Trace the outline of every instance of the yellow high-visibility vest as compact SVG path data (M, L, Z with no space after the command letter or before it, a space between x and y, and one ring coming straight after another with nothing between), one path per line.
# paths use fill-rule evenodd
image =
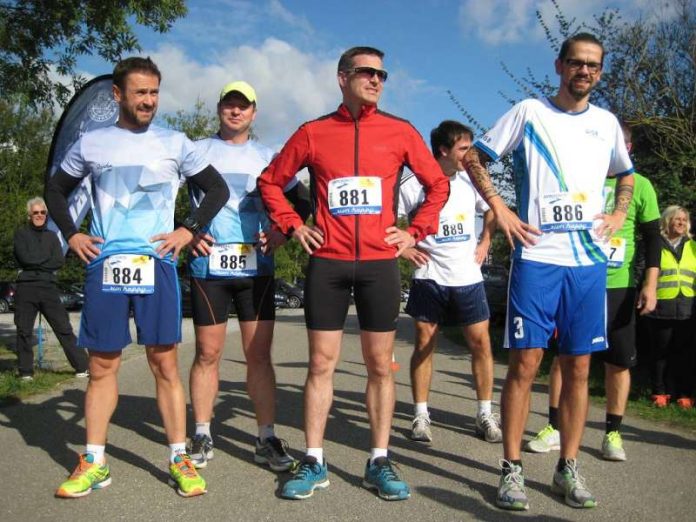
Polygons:
M680 293L686 297L694 297L695 293L694 285L696 280L696 242L693 240L689 240L685 243L680 263L678 262L670 249L663 248L661 254L661 259L660 272L657 284L657 298L662 300L669 299L675 299Z

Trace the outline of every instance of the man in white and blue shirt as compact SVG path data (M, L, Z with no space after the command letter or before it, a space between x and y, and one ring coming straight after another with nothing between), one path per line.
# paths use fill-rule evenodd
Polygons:
M599 244L622 227L633 191L633 167L624 143L619 122L612 114L589 103L590 92L600 79L604 54L602 44L593 35L581 33L564 41L555 64L561 82L557 94L547 99L529 99L513 106L475 146L464 161L474 182L495 213L498 224L510 241L515 238L509 289L505 344L510 349L509 366L501 401L504 451L503 470L496 502L499 507L516 510L528 509L520 452L529 406L529 394L547 343L556 329L564 384L560 409L561 453L552 482L552 491L564 495L567 504L579 508L594 508L596 501L578 472L576 459L586 418L588 397L587 380L591 352L607 348L605 314L606 259ZM518 216L508 209L492 186L484 165L489 159L496 160L511 151L513 155L515 191ZM603 214L603 185L607 173L617 176L616 205L613 214Z
M192 309L196 338L196 352L190 375L190 391L196 430L191 440L190 454L194 465L202 469L213 456L211 421L219 383L219 365L226 339L228 317L233 303L239 323L242 349L247 363L247 389L254 406L258 427L258 435L255 446L255 462L266 464L275 471L287 471L296 461L287 453L287 443L275 435L275 373L270 359L275 317L273 249L287 241L284 235L272 228L256 186L256 180L274 156L273 150L251 139L251 126L257 114L257 93L251 85L243 81L234 81L224 86L220 94L217 111L221 127L215 135L197 142L197 148L201 155L220 172L228 187L230 195L223 208L204 230L189 258ZM285 188L285 194L305 219L310 211L308 190L294 178ZM199 207L203 193L198 187L190 186L191 206L195 209Z
M170 482L181 496L190 497L206 493L206 483L196 472L186 452L186 421L185 398L178 371L176 346L181 339L180 293L176 269L177 255L213 217L228 198L228 189L221 177L184 134L152 125L157 108L161 75L156 65L148 58L133 57L120 61L113 70L114 98L120 107L117 124L84 134L71 148L46 188L46 201L55 221L73 251L86 263L85 298L78 343L89 350L90 379L85 398L86 448L74 473L57 490L56 495L65 498L80 497L110 484L111 476L104 455L108 426L118 400L118 371L122 351L131 341L128 324L131 310L138 330L138 343L146 345L146 355L156 381L157 400L170 448ZM68 210L67 197L85 176L90 178L92 198L92 220L89 234L78 232ZM182 179L199 186L206 194L203 202L185 221L182 227L174 229L174 210L176 195Z

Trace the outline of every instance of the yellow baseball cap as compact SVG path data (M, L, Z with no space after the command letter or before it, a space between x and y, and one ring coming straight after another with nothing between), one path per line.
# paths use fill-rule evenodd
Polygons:
M254 89L251 85L244 81L235 81L225 85L220 93L220 100L222 100L225 96L231 92L237 92L243 95L249 102L253 103L257 102L257 98L256 93Z

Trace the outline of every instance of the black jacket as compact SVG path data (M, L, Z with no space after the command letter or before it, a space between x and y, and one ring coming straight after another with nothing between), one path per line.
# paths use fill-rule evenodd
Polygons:
M56 233L50 230L45 226L41 228L36 228L30 224L23 226L16 231L14 238L14 254L20 268L17 279L17 283L30 282L56 282L55 272L64 265L64 256Z

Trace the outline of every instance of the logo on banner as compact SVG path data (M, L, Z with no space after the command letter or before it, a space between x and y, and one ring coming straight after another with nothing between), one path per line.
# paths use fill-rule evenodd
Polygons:
M118 105L113 98L111 92L104 92L99 93L89 107L88 112L90 119L96 122L105 122L112 118L118 110Z

